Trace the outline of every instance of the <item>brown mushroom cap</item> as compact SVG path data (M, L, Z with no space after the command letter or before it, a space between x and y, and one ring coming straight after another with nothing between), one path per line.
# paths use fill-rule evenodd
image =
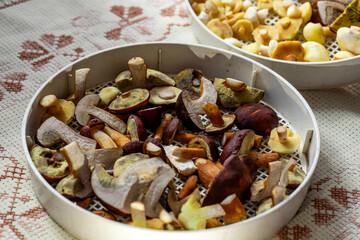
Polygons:
M149 138L144 142L143 147L143 153L147 154L151 157L160 157L164 162L168 162L164 148L161 143L156 140L153 138ZM150 145L152 144L156 146L154 147L161 150L157 153L155 153L151 151L152 149L150 148L149 150L149 143Z
M176 82L176 87L183 90L187 90L191 92L192 93L191 95L196 99L200 97L201 89L200 84L201 86L201 78L203 74L200 70L189 68L188 68L179 72L174 78L175 84Z
M204 130L205 128L201 120L200 116L195 113L191 104L190 92L184 90L179 96L176 103L176 112L177 116L181 121L184 126L190 130L195 131L195 132Z
M75 112L76 119L80 125L84 126L85 125L90 121L91 117L92 116L96 117L102 120L111 127L116 130L122 133L124 133L126 129L126 124L121 120L114 115L100 108L96 107L100 100L100 97L96 94L89 94L91 95L87 95L80 100L76 107Z
M242 129L242 130L235 132L228 142L225 146L220 156L219 161L223 164L227 158L232 155L237 155L239 156L247 153L253 147L254 143L254 131L250 129Z
M67 125L54 117L51 117L44 122L37 131L37 139L42 146L49 147L60 141L60 140L68 144L69 143L76 141L78 142L81 148L86 149L96 149L96 141L94 140L80 135Z
M217 145L213 139L207 136L203 135L198 135L198 136L189 141L187 147L192 148L203 148L206 150L207 158L210 160L215 162L216 161L219 159L219 153Z
M236 117L237 115L237 120L236 124L239 129L253 129L256 134L264 136L269 136L272 129L278 125L279 119L274 110L267 106L261 104L255 103L251 103L240 106L235 112Z
M218 127L214 126L211 122L210 124L206 126L205 131L207 133L213 135L218 135L224 132L229 129L234 125L236 118L237 117L233 114L229 114L231 115L226 115L222 116L224 122L224 126Z
M213 204L220 203L228 196L235 193L239 199L242 199L243 195L249 188L252 183L252 174L249 169L244 163L241 159L248 158L247 154L239 157L235 155L231 155L225 162L222 169L215 177L213 181L212 181L203 201L202 206L212 205Z
M141 153L143 148L144 142L142 141L131 141L127 143L122 147L123 153L123 155L127 155L133 153Z
M140 110L138 114L139 114L140 118L144 121L146 127L151 129L155 129L156 128L160 125L162 117L162 107L160 106L156 106L158 107L144 109Z

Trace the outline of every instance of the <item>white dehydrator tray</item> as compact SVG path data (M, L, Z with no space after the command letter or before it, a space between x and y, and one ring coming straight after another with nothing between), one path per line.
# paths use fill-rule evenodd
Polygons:
M25 113L22 131L22 141L32 177L32 183L41 204L55 221L73 235L81 239L145 239L200 239L262 239L270 237L279 231L293 218L305 197L309 186L311 177L317 164L320 148L320 140L318 127L314 116L309 106L296 89L276 73L254 61L231 52L211 47L173 43L145 43L113 48L101 51L79 60L67 66L48 79L33 97ZM46 182L37 170L33 163L29 153L29 149L34 141L36 132L41 123L40 118L44 111L38 104L41 98L48 94L54 94L59 98L65 98L73 93L74 80L73 76L76 69L87 67L91 68L87 82L87 88L97 93L103 86L112 85L117 74L126 69L128 60L135 56L143 57L149 68L157 69L167 74L172 75L187 67L201 69L209 78L220 77L230 77L242 80L247 84L265 90L265 95L262 101L276 110L281 120L280 124L294 129L302 138L300 150L295 154L281 156L286 159L293 157L308 175L303 183L285 200L267 212L255 217L256 205L248 201L244 204L249 218L242 222L218 228L195 231L163 231L140 228L105 219L79 207L58 193L51 185ZM89 210L96 210L104 208L99 201L93 198ZM267 178L266 169L259 168L258 178ZM175 182L178 187L182 186L183 182L182 178L176 178ZM260 152L270 151L264 143ZM118 217L118 221L125 221L129 219ZM71 126L78 127L74 120ZM201 195L205 194L204 187Z
M199 42L205 44L217 47L235 52L255 60L263 64L278 73L292 84L298 90L331 88L345 86L360 81L360 55L347 59L324 62L297 62L280 60L262 56L248 52L240 48L226 42L206 27L196 15L191 6L192 0L186 0L185 3L189 12L193 32ZM335 37L326 39L325 46L328 51L331 59L335 53L340 50L335 38ZM274 25L279 18L280 17L275 14L270 13L268 17L265 21L265 25ZM297 0L293 1L297 4Z

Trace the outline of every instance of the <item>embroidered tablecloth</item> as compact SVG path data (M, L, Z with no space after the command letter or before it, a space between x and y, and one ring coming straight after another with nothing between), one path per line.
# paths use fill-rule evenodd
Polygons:
M54 73L71 62L101 49L130 43L154 41L171 41L197 43L191 31L188 13L182 0L97 0L58 1L54 0L0 0L0 114L1 118L0 131L0 239L72 239L73 237L54 222L40 205L32 188L30 177L21 143L21 126L26 106L38 87ZM301 92L312 108L319 124L321 137L321 149L320 160L307 196L298 213L292 221L273 238L278 239L360 239L360 159L360 82L350 86L327 90Z

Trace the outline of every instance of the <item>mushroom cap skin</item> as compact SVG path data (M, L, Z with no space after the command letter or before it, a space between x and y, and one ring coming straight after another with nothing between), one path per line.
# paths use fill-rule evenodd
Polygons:
M240 106L235 112L237 118L236 124L239 129L253 129L256 134L264 136L269 136L272 129L273 129L278 125L279 119L275 111L271 108L267 106L261 104L255 103L251 103Z
M148 138L144 143L142 152L149 155L149 157L160 157L164 162L168 163L168 160L166 156L165 150L162 144L153 138ZM161 149L160 155L156 156L150 153L147 149L147 144L148 144L151 143L155 145L156 146Z
M205 128L201 120L200 116L195 113L192 104L190 95L191 93L185 90L183 91L182 91L177 100L175 110L176 108L176 114L177 116L181 121L184 126L190 130L196 132L204 130Z
M96 107L100 100L100 98L98 94L89 94L91 95L87 95L80 100L76 107L75 112L75 116L78 123L83 126L87 124L90 120L91 116L96 117L102 120L111 127L121 133L124 133L126 129L126 125L122 120L118 118L114 115L100 108Z
M172 142L175 135L177 131L181 126L181 121L177 118L173 118L170 122L166 127L164 130L163 136L162 140L163 140L164 145L168 145Z
M229 114L231 115L226 115L222 116L222 117L224 121L224 126L220 127L217 127L215 126L211 123L206 126L205 131L207 133L213 135L218 135L224 132L229 129L234 125L236 118L237 117L233 114Z
M151 129L155 129L159 126L161 122L162 116L163 111L161 106L156 106L158 107L144 109L140 110L138 114L145 124L146 127Z
M143 141L131 141L127 143L122 147L123 153L123 155L127 155L133 153L138 153L142 152L143 147L144 143Z
M50 117L44 122L42 124L37 131L37 139L41 145L45 147L49 147L60 141L60 140L68 144L74 141L78 142L81 148L86 149L96 149L96 141L92 139L82 136L76 132L70 127L64 123L54 117Z
M202 206L212 205L213 204L220 203L228 196L235 193L240 200L252 184L252 174L249 168L244 163L241 159L250 157L246 155L241 155L240 157L236 155L231 155L224 163L223 168L215 177L213 181L212 181L203 201Z
M187 148L205 148L207 156L208 159L215 162L216 161L219 159L219 153L217 145L213 139L205 135L199 135L188 142Z
M254 131L250 129L241 129L243 130L236 131L225 146L220 156L219 161L223 164L229 156L234 155L242 155L247 153L253 147L254 143Z

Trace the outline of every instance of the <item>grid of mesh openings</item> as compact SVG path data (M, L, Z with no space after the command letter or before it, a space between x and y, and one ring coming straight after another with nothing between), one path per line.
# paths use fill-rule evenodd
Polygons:
M258 204L249 200L244 203L248 218L254 217L256 215L256 211ZM95 210L107 210L96 197L93 197L90 203L89 208L90 211ZM299 154L296 152L292 154L280 154L280 160L284 159L288 160L292 158L297 161L299 167L301 167ZM177 175L173 180L177 188L177 192L182 188L187 178ZM268 153L273 151L267 146L267 144L269 137L264 137L261 147L256 152L263 153ZM89 92L97 93L103 88L109 86L114 86L114 82L108 82L103 84L96 86L89 90ZM268 176L268 168L258 168L257 179L266 179ZM286 126L294 131L294 130L286 119L278 112L274 108L279 118L279 125ZM121 222L126 222L131 220L129 216L123 216L114 214L117 220ZM198 181L198 187L200 191L201 196L204 197L206 193L207 189ZM69 125L74 129L79 131L81 127L75 120ZM207 115L201 115L202 122L206 125L210 122L206 116ZM186 145L176 141L171 144L181 147L186 147ZM166 199L165 199L168 189L166 189L160 202L166 202ZM212 137L219 146L220 136ZM149 131L147 136L152 137L154 133ZM235 131L239 129L235 126L229 131ZM222 114L231 113L221 110ZM219 147L219 152L221 153L222 149L223 148ZM175 114L173 111L172 113L174 116ZM262 103L266 105L263 101ZM111 171L108 172L111 173Z

